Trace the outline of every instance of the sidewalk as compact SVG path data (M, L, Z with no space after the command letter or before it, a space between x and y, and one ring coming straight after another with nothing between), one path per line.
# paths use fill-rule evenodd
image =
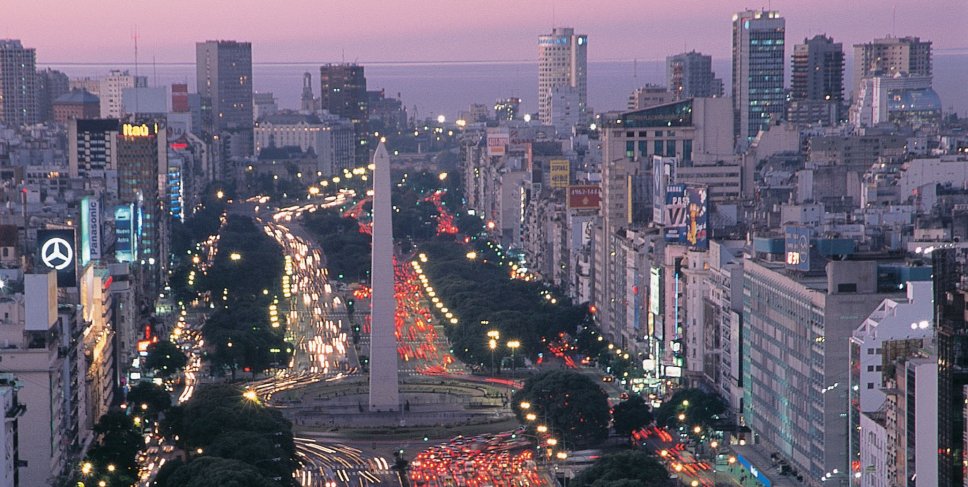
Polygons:
M779 467L774 465L768 454L759 447L754 445L729 445L737 457L737 462L726 471L734 474L744 487L802 487L807 484L801 482L790 476L781 475Z

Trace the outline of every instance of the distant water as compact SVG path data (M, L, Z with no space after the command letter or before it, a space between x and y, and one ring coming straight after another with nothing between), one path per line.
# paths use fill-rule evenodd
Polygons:
M513 96L523 98L524 111L536 112L537 67L535 62L454 62L450 63L365 63L368 89L385 89L387 96L400 96L409 112L416 108L419 118L441 114L454 117L473 103L483 103L490 106L499 98ZM649 83L665 84L665 61L640 61L626 60L589 62L588 98L590 107L598 111L625 109L629 92L637 87ZM318 96L319 63L260 63L253 66L253 81L256 92L273 92L281 108L298 108L304 72L312 72L315 92ZM962 116L968 116L968 52L936 53L934 57L934 87L939 94L946 110L954 109ZM194 91L195 79L195 66L188 63L155 65L141 64L138 73L149 77L149 84L158 85L186 81ZM110 69L136 70L133 65L103 64L46 65L74 77L105 75ZM714 59L713 66L717 76L723 79L728 93L730 82L730 63L728 59ZM849 78L853 68L848 64L845 71ZM848 78L846 85L848 92L852 83Z

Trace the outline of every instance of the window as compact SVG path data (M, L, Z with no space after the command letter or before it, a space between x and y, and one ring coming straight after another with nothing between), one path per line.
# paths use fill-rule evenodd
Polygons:
M867 369L868 372L873 372L874 370L874 366L870 365L872 366L868 366Z
M653 153L656 155L661 156L664 152L665 151L664 146L664 141L662 140L655 140L654 143L654 148Z
M874 387L874 383L868 383L867 385L867 389L873 389Z

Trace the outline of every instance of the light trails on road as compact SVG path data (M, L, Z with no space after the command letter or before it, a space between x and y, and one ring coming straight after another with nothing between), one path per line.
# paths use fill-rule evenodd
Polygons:
M400 486L397 474L391 470L388 460L382 456L365 457L362 450L339 443L307 438L294 437L297 454L304 464L296 473L301 485L306 487L381 486Z

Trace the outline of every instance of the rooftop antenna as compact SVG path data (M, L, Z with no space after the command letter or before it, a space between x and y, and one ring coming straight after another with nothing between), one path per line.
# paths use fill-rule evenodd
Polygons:
M157 70L156 61L155 55L153 53L152 60L153 72L154 86L158 86Z
M892 12L892 37L896 37L896 3L893 7Z
M552 29L553 31L556 25L556 1L552 0Z
M138 41L139 37L137 25L135 25L133 37L134 43L134 63L135 73L133 82L135 90L135 113L139 113L139 93L137 89L138 87L138 76L139 72L138 67Z
M346 61L345 58L345 48L341 48L341 61L344 65Z

